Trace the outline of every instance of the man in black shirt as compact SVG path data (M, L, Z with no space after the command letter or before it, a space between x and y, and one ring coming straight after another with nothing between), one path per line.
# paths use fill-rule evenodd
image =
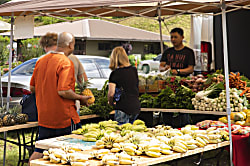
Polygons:
M195 62L194 54L193 50L183 45L183 42L182 42L184 38L183 34L183 30L180 28L173 28L170 33L171 37L171 41L174 47L169 48L166 50L164 52L160 61L160 68L159 66L160 71L164 71L170 68L171 68L172 73L173 75L186 76L192 73L193 73Z
M183 45L183 42L182 42L184 38L183 31L181 28L173 28L170 33L171 37L171 41L173 45L174 46L165 50L160 61L160 65L159 67L160 71L164 71L169 69L170 68L171 68L172 74L175 75L183 76L187 76L192 73L193 73L195 62L194 54L193 50ZM174 116L174 114L172 113L162 113L163 116L163 120L166 125L170 125L177 128L182 127L190 123L190 119L189 114L181 114L178 116Z

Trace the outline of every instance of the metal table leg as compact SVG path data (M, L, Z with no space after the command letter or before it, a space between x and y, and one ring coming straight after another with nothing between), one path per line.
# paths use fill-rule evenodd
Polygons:
M6 154L6 149L7 143L6 145L7 139L6 141L7 135L7 131L4 131L4 148L3 161L3 166L5 166Z
M18 165L19 166L21 161L21 144L20 135L18 130L16 130L17 134L18 142L19 143L15 144L19 146L19 158L17 166Z

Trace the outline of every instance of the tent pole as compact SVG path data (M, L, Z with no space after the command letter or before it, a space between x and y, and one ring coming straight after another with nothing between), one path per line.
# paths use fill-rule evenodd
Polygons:
M161 54L163 54L163 42L162 35L162 31L161 20L162 22L161 13L161 7L160 6L157 8L158 16L159 27L160 33L160 42Z
M226 7L225 0L221 0L222 19L222 27L223 39L224 63L225 80L226 84L226 92L227 110L228 128L229 132L230 146L230 165L233 166L232 160L233 154L231 153L233 153L231 128L231 124L230 115L231 114L230 101L229 83L229 77L228 60L228 53L227 36L226 18L226 13L225 11Z
M13 41L13 32L14 18L14 14L12 11L11 22L11 30L10 43L10 47L9 62L9 67L8 78L8 82L7 97L7 104L6 108L8 112L9 111L10 97L11 99L10 93L11 79L11 75L12 61L12 57Z

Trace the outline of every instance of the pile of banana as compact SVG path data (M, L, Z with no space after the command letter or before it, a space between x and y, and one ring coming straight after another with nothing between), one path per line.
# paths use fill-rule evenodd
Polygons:
M119 134L113 133L109 133L111 134L104 133L104 136L100 139L102 140L97 140L96 143L96 147L99 149L108 148L106 149L111 149L113 148L113 144L116 143L122 142L125 141L123 137L122 138Z
M44 151L43 154L43 159L48 160L52 163L71 164L69 165L76 166L88 166L89 164L89 162L88 161L90 156L89 156L76 152L72 149L68 147L64 147L60 149L58 148L51 148L47 151Z
M96 141L101 139L104 135L105 131L103 130L98 129L94 128L90 128L87 133L83 134L83 141L95 142Z
M111 165L109 166L116 165L130 165L134 164L135 166L135 158L134 158L126 153L111 153L111 151L107 149L99 149L101 150L96 150L92 152L91 153L91 158L93 158L101 160L100 165Z

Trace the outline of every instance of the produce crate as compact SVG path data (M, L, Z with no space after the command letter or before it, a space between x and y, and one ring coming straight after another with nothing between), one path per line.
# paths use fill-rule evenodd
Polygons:
M156 82L155 80L153 84L147 84L147 88L148 87L146 91L147 92L159 92L158 83L157 79Z
M147 88L146 85L139 85L139 93L145 93Z
M165 89L166 87L166 81L164 80L158 80L158 86L159 90Z

